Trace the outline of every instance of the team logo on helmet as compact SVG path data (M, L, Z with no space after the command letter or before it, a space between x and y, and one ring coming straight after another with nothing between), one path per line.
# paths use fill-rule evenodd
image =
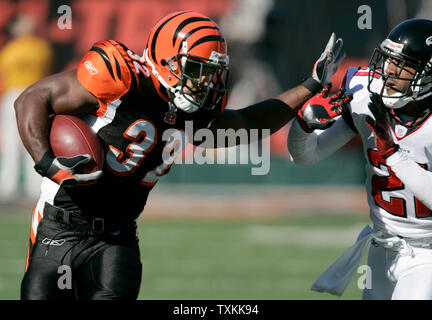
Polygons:
M426 45L430 46L431 44L432 46L432 36L428 37L425 41Z

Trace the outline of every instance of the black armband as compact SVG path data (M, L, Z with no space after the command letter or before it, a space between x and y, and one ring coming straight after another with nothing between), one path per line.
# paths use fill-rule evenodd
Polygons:
M322 91L323 86L322 84L315 80L311 77L309 77L301 83L301 85L310 91L314 95L320 91L321 89Z
M48 151L43 156L40 161L35 164L34 168L40 175L44 177L47 173L53 162L55 158L53 154L52 153Z

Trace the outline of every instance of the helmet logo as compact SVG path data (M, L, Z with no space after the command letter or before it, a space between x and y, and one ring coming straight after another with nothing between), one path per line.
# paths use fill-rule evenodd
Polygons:
M428 37L425 41L426 45L428 46L432 45L432 36Z
M384 49L393 51L397 53L402 53L404 46L403 44L397 43L389 39L386 39L382 42L381 47Z

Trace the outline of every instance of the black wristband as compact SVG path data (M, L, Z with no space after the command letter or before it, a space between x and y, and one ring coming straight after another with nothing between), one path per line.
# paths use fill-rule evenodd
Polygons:
M55 158L53 154L49 151L45 153L40 161L35 164L34 168L40 175L44 177L47 173L53 162Z
M308 78L300 84L307 89L312 92L313 96L314 95L320 91L321 89L322 91L323 86L322 84L315 80L311 77Z

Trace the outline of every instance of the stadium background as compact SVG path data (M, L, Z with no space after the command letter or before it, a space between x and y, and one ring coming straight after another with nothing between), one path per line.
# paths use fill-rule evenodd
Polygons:
M285 141L289 125L266 141L271 147L271 166L268 175L251 176L251 165L174 165L168 175L163 177L150 195L148 204L139 223L143 268L143 279L140 299L336 299L330 295L311 292L309 287L325 268L355 240L357 234L368 221L366 198L363 191L364 161L359 142L356 138L334 155L314 167L302 168L290 163ZM333 30L343 40L347 56L333 80L335 88L339 85L348 66L366 65L374 48L397 23L416 16L431 17L432 7L427 1L368 1L202 0L68 0L0 0L0 51L10 40L8 26L19 14L31 14L37 19L37 34L49 41L55 51L54 72L74 68L93 42L103 39L116 39L141 55L145 46L148 33L154 23L166 13L179 10L194 10L209 15L219 23L228 42L231 70L231 93L228 107L243 107L260 100L271 97L283 90L297 84L307 76ZM31 212L34 200L18 196L18 200L0 202L0 299L17 299L24 265ZM69 5L72 9L72 29L58 29L58 20L62 14L57 12L60 5ZM357 23L362 14L357 8L367 4L372 10L372 29L360 30ZM358 299L362 295L356 284L359 275L355 275L343 299Z

